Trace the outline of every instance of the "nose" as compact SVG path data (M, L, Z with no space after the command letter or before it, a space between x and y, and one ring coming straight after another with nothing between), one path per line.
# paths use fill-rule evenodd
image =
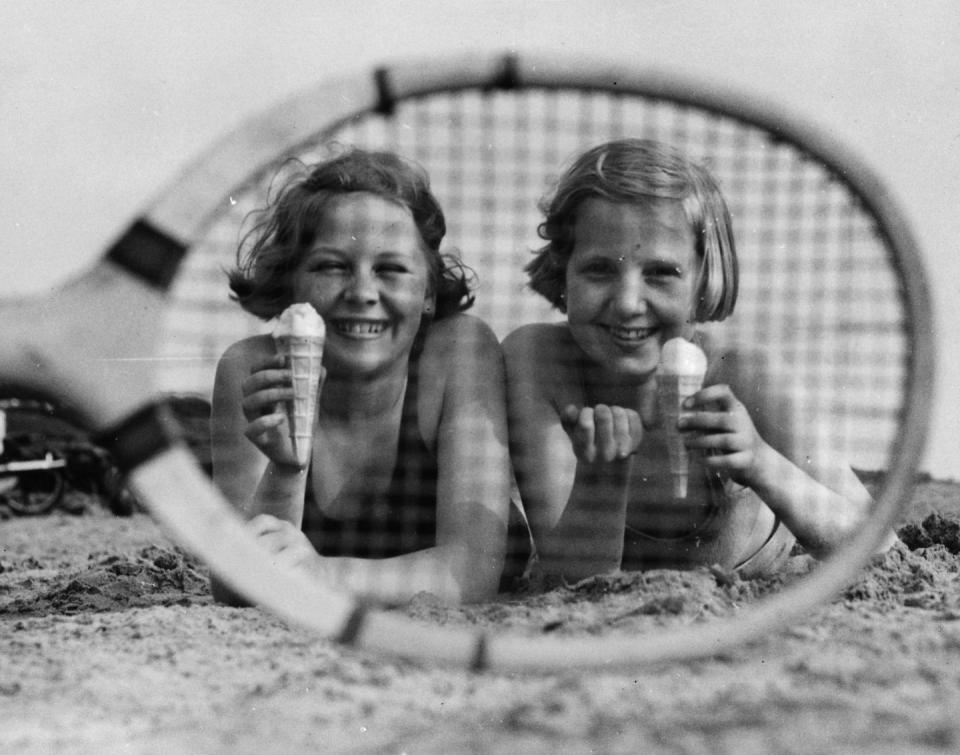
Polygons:
M375 303L378 299L378 291L376 285L376 277L373 270L358 269L354 270L348 282L345 292L345 296L347 300L354 303L369 304Z
M641 271L631 267L627 267L621 273L617 280L613 296L613 303L618 315L622 317L626 317L644 313L647 307L646 292L646 284Z

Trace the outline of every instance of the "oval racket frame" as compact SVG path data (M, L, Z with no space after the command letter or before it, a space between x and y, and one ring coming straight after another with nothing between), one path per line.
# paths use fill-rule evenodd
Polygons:
M510 55L493 55L407 63L323 83L282 103L243 125L186 169L118 239L93 269L45 299L0 302L8 326L0 337L0 383L58 399L95 428L129 474L130 483L161 524L238 591L289 621L353 646L403 657L483 669L525 670L586 667L625 670L652 663L715 654L799 620L850 582L878 546L907 501L923 446L930 407L934 352L932 318L920 254L901 210L873 173L837 142L764 101L660 72L602 64ZM874 514L849 545L811 574L777 594L744 608L738 616L640 637L563 638L436 627L367 607L338 590L274 568L180 441L178 425L153 388L151 354L168 301L167 292L182 260L231 190L296 146L311 141L324 128L331 130L366 112L388 113L402 100L444 92L562 88L633 94L695 108L746 123L794 145L839 177L875 218L878 231L889 248L906 310L907 370L901 420Z

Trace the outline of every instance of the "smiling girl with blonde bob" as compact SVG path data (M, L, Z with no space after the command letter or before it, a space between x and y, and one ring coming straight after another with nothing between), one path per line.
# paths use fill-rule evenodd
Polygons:
M622 139L591 148L571 164L544 205L545 219L538 230L546 243L527 267L530 286L566 315L565 323L524 325L505 338L511 452L520 492L537 548L540 567L547 576L576 579L616 569L685 568L713 564L750 576L780 569L797 541L818 557L834 550L868 514L873 500L848 465L794 427L793 397L779 388L760 351L742 348L719 351L697 324L724 319L733 312L738 292L738 267L729 210L711 174L666 145L642 139ZM687 401L678 423L691 454L689 493L682 501L673 497L663 422L658 418L656 373L662 344L674 336L689 339L705 350L709 366L703 388Z

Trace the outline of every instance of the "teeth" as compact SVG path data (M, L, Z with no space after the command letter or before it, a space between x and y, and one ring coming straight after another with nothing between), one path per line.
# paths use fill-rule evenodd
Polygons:
M365 335L378 334L386 328L386 323L381 321L374 322L370 321L350 320L338 320L333 323L335 329L339 332L349 335Z
M622 339L633 340L638 340L646 337L653 332L651 328L626 328L614 327L610 329L614 336Z

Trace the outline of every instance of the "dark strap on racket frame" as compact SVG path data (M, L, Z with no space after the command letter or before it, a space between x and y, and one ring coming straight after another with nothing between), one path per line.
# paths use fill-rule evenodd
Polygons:
M169 406L165 402L160 401L146 405L117 424L107 428L93 436L93 442L109 451L121 472L126 474L171 447L178 444L183 437L182 428Z
M389 70L385 67L378 67L374 72L374 80L377 91L377 102L373 111L388 118L393 115L396 107L396 98Z
M514 54L508 54L502 57L500 69L495 77L485 89L485 91L502 90L515 90L520 88L521 84L521 78L518 63L518 57Z
M488 638L486 632L482 632L476 635L475 642L474 651L469 664L469 670L475 673L479 673L487 669L489 663L488 652Z
M515 90L520 88L522 83L519 67L518 58L515 54L507 54L502 57L499 69L492 79L483 88L484 93L499 90ZM377 94L377 101L373 111L382 116L389 117L394 114L397 103L397 99L388 67L377 67L374 72L373 76Z
M362 603L356 603L341 630L334 638L338 642L345 645L350 646L355 644L366 621L369 612L367 607Z
M164 291L169 288L187 248L181 243L158 229L145 219L138 219L127 230L120 239L113 244L106 254L107 258L127 271L152 286Z

